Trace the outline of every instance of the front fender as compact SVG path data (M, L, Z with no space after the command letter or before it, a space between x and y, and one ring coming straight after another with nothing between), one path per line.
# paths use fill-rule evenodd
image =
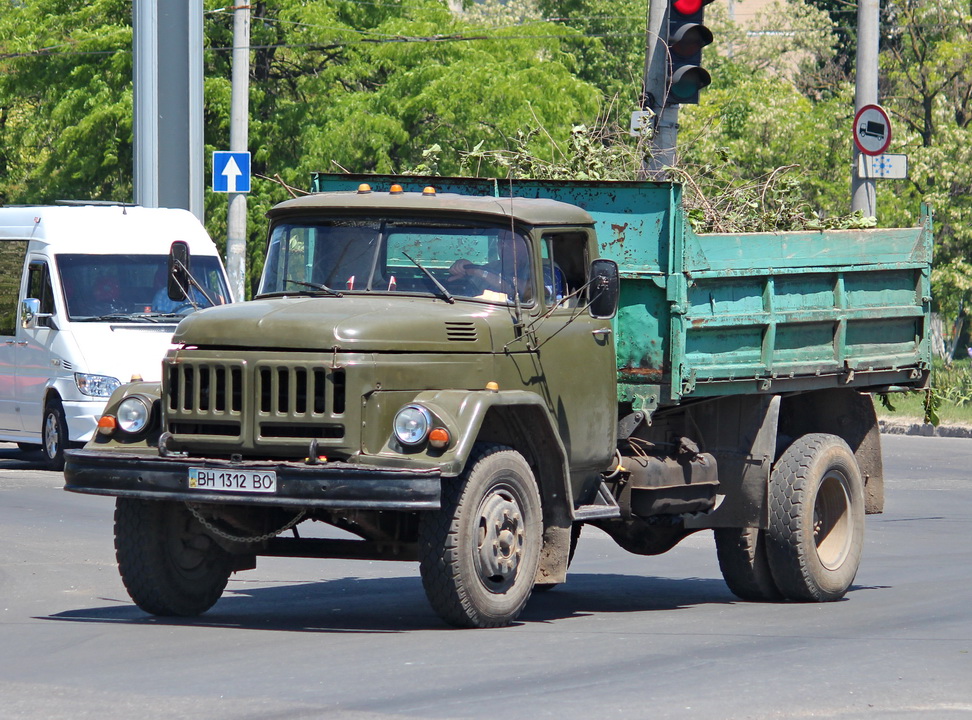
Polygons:
M93 449L129 451L158 446L158 440L162 430L161 395L161 382L138 381L121 385L111 395L101 416L115 415L121 402L130 396L137 395L145 399L153 410L149 424L144 431L134 436L125 434L117 430L109 435L96 430L91 439L85 447Z
M414 402L424 405L447 426L456 439L442 455L439 464L443 475L457 475L462 472L476 442L482 439L482 433L487 416L494 409L502 409L515 412L519 408L530 412L533 420L543 417L544 427L530 427L531 431L547 436L555 448L565 477L567 473L565 448L555 430L556 424L539 395L523 391L455 390L421 392L415 396Z

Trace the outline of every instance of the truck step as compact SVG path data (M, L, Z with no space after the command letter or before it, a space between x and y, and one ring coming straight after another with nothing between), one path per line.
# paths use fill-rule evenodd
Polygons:
M575 507L574 512L574 521L586 521L598 519L608 519L620 517L621 513L620 508L611 492L603 480L598 489L597 494L593 503Z

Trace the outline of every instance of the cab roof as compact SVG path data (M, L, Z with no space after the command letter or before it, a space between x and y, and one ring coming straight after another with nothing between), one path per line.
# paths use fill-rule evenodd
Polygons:
M321 211L343 213L367 213L419 215L436 214L472 216L495 221L512 219L525 224L538 226L565 225L593 225L594 221L590 214L575 205L548 199L520 198L463 195L450 193L435 193L374 191L362 192L350 191L316 193L283 202L273 207L267 214L270 218L304 216Z
M166 254L173 240L182 240L188 242L192 253L210 255L218 253L215 246L197 218L185 209L149 208L131 205L113 204L75 204L66 205L0 206L0 239L27 239L48 245L54 252L96 254L108 253L151 254Z

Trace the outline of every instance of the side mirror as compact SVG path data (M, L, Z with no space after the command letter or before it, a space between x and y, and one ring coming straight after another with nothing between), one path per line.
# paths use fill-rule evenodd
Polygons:
M171 244L168 259L167 291L169 299L173 301L181 301L186 300L189 288L190 258L190 251L187 243L183 241L175 241Z
M39 325L46 325L46 323L39 323L38 321L51 318L52 313L40 313L40 300L35 298L27 298L22 300L21 307L21 324L24 329L31 329L35 328Z
M620 292L619 271L617 263L612 260L598 259L591 263L590 271L589 302L588 309L591 316L595 318L613 318L617 313Z

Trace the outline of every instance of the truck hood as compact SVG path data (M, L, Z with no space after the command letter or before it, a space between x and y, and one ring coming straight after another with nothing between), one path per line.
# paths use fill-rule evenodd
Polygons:
M161 380L162 362L167 351L172 345L172 334L175 328L174 324L161 325L96 322L73 322L70 333L61 333L62 342L70 342L74 347L66 347L55 341L51 346L52 355L59 356L69 363L74 371L115 377L123 383L129 382L133 375L141 376L145 381L155 382Z
M181 322L173 339L174 343L204 347L236 347L322 351L407 352L489 352L492 347L491 325L496 329L508 326L511 333L513 324L512 313L505 307L459 301L453 304L427 298L347 295L343 297L287 298L272 298L220 306L193 314Z

